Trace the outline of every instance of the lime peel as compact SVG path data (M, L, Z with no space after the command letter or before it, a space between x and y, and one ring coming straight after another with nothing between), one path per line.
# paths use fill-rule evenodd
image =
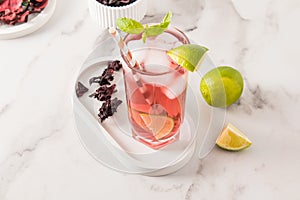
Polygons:
M202 79L200 83L200 90L205 101L210 105L216 107L227 107L233 104L239 99L242 94L244 86L244 82L240 72L235 69L231 67L225 66L221 66L216 68L215 68L205 74Z

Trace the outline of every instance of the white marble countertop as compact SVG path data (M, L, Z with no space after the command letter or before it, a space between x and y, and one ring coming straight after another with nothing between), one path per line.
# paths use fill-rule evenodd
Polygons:
M299 26L300 12L300 0L258 0L249 2L234 0L192 0L188 1L180 0L149 0L149 9L145 21L161 16L168 10L173 11L174 16L173 23L186 31L196 41L209 47L211 55L217 65L232 65L239 69L245 78L246 87L240 105L234 105L227 110L226 121L233 123L246 133L253 142L253 146L245 151L234 153L224 151L216 148L203 160L195 159L179 171L171 175L160 177L151 177L118 173L103 166L93 159L82 146L76 134L72 117L71 97L73 92L73 87L78 71L90 52L97 43L97 39L101 33L89 16L86 0L59 0L54 15L47 25L36 32L23 38L0 41L0 92L0 200L62 200L69 199L76 200L89 199L183 199L187 200L214 199L300 199L299 187L300 183L300 130L299 121L300 105L299 62L300 30Z

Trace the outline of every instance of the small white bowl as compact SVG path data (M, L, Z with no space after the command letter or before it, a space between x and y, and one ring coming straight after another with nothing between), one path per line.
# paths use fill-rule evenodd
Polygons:
M89 0L89 11L92 18L98 25L101 28L115 27L116 26L115 22L117 18L124 17L131 18L136 20L139 21L143 18L147 11L147 0L137 0L134 2L125 6L116 7L108 6L102 4L95 0Z

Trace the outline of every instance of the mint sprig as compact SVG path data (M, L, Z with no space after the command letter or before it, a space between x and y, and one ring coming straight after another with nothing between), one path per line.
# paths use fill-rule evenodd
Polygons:
M127 18L118 18L116 22L118 28L124 32L131 34L138 34L143 32L144 30L144 26L142 24L135 20Z
M131 34L138 34L142 33L142 38L143 42L146 42L146 38L150 36L156 36L162 34L168 27L171 21L172 15L173 14L169 11L165 16L163 20L160 24L157 24L150 26L147 24L144 26L139 22L135 20L127 18L118 18L116 21L117 27L122 31Z

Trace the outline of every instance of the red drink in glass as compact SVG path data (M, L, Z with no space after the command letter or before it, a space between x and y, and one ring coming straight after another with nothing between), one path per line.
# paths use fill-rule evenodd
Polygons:
M180 66L172 62L164 50L153 48L143 48L132 52L134 57L140 62L142 69L138 69L124 70L124 77L127 99L129 117L132 127L133 137L137 140L145 144L154 149L158 149L178 139L180 126L183 120L184 114L185 102L187 83L187 71ZM137 84L137 77L138 79L139 84Z

